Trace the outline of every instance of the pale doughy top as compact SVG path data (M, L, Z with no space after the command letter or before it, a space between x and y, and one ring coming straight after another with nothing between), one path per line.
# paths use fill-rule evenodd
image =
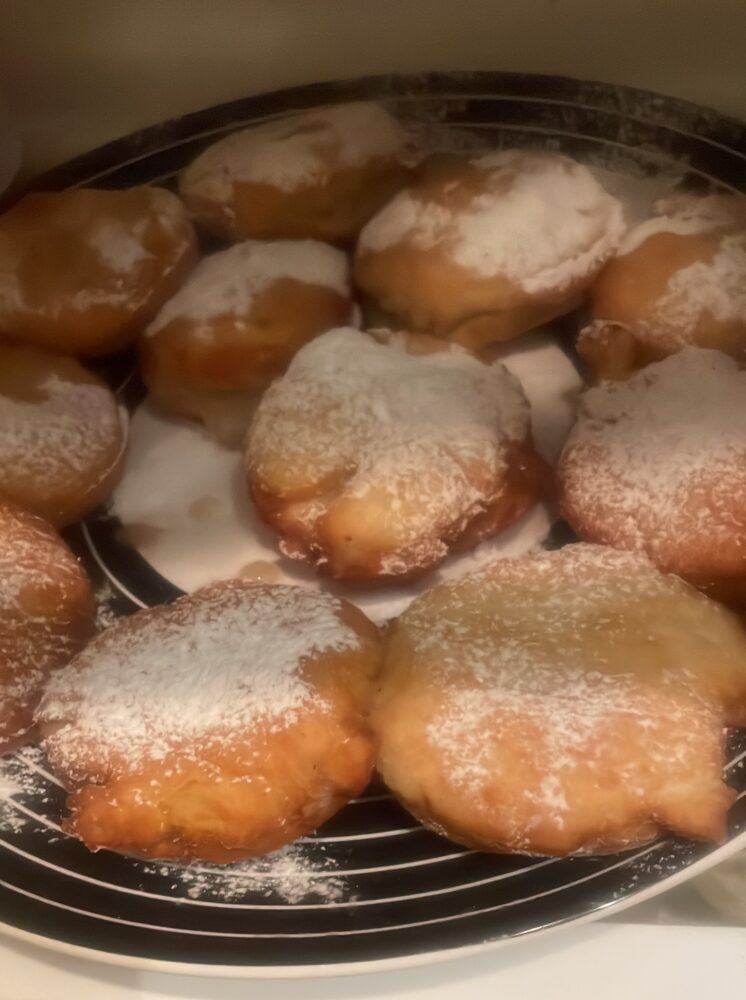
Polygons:
M625 229L621 204L604 191L587 168L563 156L512 150L484 155L468 162L484 173L484 191L471 196L465 207L460 200L457 208L448 207L423 198L416 187L401 192L367 224L360 235L359 252L378 252L396 244L409 243L422 250L443 246L458 265L480 276L505 276L531 294L562 289L575 280L595 271L616 251ZM461 182L451 181L455 189Z
M60 723L60 728L46 738L46 747L66 761L65 769L74 771L78 746L94 746L101 761L122 760L135 766L139 761L164 759L173 749L198 755L204 745L250 733L258 725L273 732L294 723L305 709L325 709L325 701L303 676L302 667L308 657L358 648L361 640L339 617L340 602L326 594L300 587L256 585L234 581L210 586L167 607L144 611L129 619L121 619L92 642L73 662L50 680L37 714L42 723Z
M327 107L259 125L232 134L206 149L182 174L182 184L193 193L227 205L232 201L234 182L262 183L290 192L317 184L329 174L328 156L333 156L340 169L361 166L376 158L405 159L409 140L405 131L380 105L362 102Z
M340 496L364 498L371 489L388 496L394 511L399 511L398 528L412 543L478 509L487 497L470 474L470 467L478 466L492 491L506 467L506 448L512 443L524 442L529 433L529 408L518 381L499 363L487 365L455 345L433 354L408 355L402 335L391 335L387 344L349 327L323 333L296 355L286 374L269 388L258 409L246 443L249 470L262 482L266 462L275 463L278 455L286 456L289 470L302 482L320 483L328 476L341 476Z
M739 369L735 361L716 351L689 347L641 370L625 381L605 382L587 391L581 399L577 422L568 439L560 463L560 476L564 479L566 495L574 508L594 512L616 526L627 542L641 549L687 538L703 530L712 538L735 542L737 529L732 512L737 496L746 497L746 372ZM699 490L703 498L695 502Z
M195 333L199 333L200 321L205 321L203 327L209 329L209 321L224 314L246 319L251 310L254 297L277 280L285 279L328 288L345 298L350 296L348 259L342 251L323 243L311 240L265 242L249 240L207 257L200 262L182 287L163 307L146 331L146 336L153 336L175 320L186 319L197 325Z

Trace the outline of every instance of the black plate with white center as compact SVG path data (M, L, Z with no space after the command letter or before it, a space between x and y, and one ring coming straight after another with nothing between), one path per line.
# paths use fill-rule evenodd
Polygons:
M0 920L11 933L45 940L49 946L116 962L199 973L265 976L325 974L425 962L503 943L552 927L591 918L651 896L746 846L746 730L729 734L727 779L739 796L732 810L730 840L719 848L671 838L639 850L606 857L553 860L491 855L465 850L425 831L379 787L372 787L325 826L280 858L221 875L208 868L148 864L103 851L93 855L58 829L65 795L37 752L21 752L4 760L0 795ZM598 166L651 172L682 167L683 185L690 189L743 190L746 185L746 127L712 112L649 93L562 78L490 73L460 73L386 77L308 86L257 96L186 116L107 145L53 171L34 185L48 190L83 184L115 188L145 182L171 183L175 173L209 143L240 126L327 103L360 99L380 99L405 119L456 126L497 146L528 145L561 150ZM108 580L110 606L117 615L174 598L179 591L120 541L109 518L96 516L69 534L98 584ZM126 358L109 372L115 383L130 366Z

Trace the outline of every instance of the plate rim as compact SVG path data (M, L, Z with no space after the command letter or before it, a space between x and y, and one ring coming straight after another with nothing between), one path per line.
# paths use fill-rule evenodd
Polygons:
M107 966L168 975L181 975L199 979L288 981L349 977L366 974L395 972L432 965L440 965L475 955L488 954L509 946L539 939L566 929L575 928L618 914L684 883L746 849L746 829L699 859L673 873L661 881L609 902L587 913L569 920L560 919L543 927L475 944L388 958L348 962L285 966L234 965L180 962L104 951L70 943L23 929L0 920L0 934L8 938L36 946L42 950Z

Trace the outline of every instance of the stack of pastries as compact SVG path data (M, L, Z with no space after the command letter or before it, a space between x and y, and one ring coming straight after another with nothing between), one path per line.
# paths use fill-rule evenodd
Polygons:
M147 857L226 862L271 851L316 828L365 787L375 769L410 813L441 835L482 850L553 855L611 851L646 843L666 830L715 842L724 837L732 794L723 780L724 729L746 721L746 381L746 197L681 195L657 205L655 216L628 232L622 207L587 167L555 152L504 149L461 158L425 148L381 105L358 103L311 110L233 133L206 148L178 177L177 193L153 187L29 194L0 219L0 750L37 740L69 794L64 829L87 844ZM92 366L92 359L131 350L152 401L169 415L193 420L243 455L247 494L286 558L306 561L320 575L318 588L225 580L123 619L96 635L94 597L82 566L57 533L106 501L123 473L128 415ZM495 357L495 346L572 312L590 386L578 400L577 420L554 469L536 451L522 385ZM502 559L424 592L384 631L354 606L359 589L425 579L450 555L498 535L541 501L555 502L580 541L558 550ZM346 583L348 600L332 596L322 579ZM220 247L202 255L202 234Z

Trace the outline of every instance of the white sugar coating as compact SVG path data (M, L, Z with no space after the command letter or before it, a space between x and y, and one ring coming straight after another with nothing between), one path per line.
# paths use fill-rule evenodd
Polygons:
M174 320L185 319L198 323L227 315L248 319L255 296L280 279L289 279L306 284L328 288L345 298L350 296L349 267L346 255L342 251L321 242L310 240L265 242L249 240L207 257L200 262L182 287L163 307L146 331L146 336L153 336Z
M124 441L122 426L123 418L110 391L102 385L69 381L49 373L34 386L40 399L15 399L0 393L0 476L12 474L38 478L42 481L84 477L111 451L112 442Z
M529 433L530 410L517 380L499 363L486 365L457 346L428 355L407 355L403 336L394 334L386 344L349 327L324 333L297 353L286 374L269 388L258 408L247 439L247 462L250 470L261 482L266 464L285 454L300 479L318 483L326 476L343 474L346 478L340 492L347 497L363 497L372 489L389 496L394 513L400 512L400 531L413 543L441 528L478 509L489 497L469 477L467 467L474 463L485 469L492 488L506 468L506 446L526 440Z
M82 573L76 558L43 522L13 507L0 504L0 663L3 669L2 698L23 701L33 693L41 683L50 664L70 656L78 644L66 631L72 599L80 593ZM41 594L48 611L43 617L34 611Z
M303 662L314 655L356 649L360 642L355 632L338 618L339 600L302 588L254 586L236 583L211 586L171 605L121 621L99 635L72 663L50 679L37 714L43 723L62 722L61 728L46 738L46 746L66 760L75 762L77 746L93 741L104 759L111 755L133 763L164 758L172 749L194 750L258 726L279 731L295 721L304 709L325 709L325 702L302 674Z
M675 328L679 343L686 343L689 335L707 313L720 322L737 321L746 322L746 230L742 233L723 236L715 253L709 260L697 262L674 272L668 282L663 294L656 302L650 322L654 327L659 324Z
M737 482L746 490L746 375L732 359L716 351L688 347L640 371L626 381L605 382L587 391L581 399L577 422L568 439L559 464L567 500L575 509L607 511L620 526L627 543L641 548L704 530L710 537L728 541L736 529L732 513ZM698 489L708 490L708 508L691 502Z
M129 275L142 263L153 256L145 247L142 240L147 223L143 219L132 227L117 218L104 218L94 224L87 236L87 240L97 253L103 265L118 274Z
M211 866L194 864L186 865L146 865L146 874L157 874L174 880L174 888L183 888L189 898L233 902L259 895L269 900L276 899L292 904L311 898L327 902L352 899L346 878L337 874L332 859L311 857L303 844L291 844L258 859L229 865Z
M703 198L683 195L661 199L655 203L653 216L631 229L624 238L617 252L619 256L626 255L636 250L646 241L653 236L664 233L685 236L705 234L725 228L733 227L735 220L727 199L717 197Z
M359 167L377 158L404 159L409 138L399 123L377 104L362 102L328 107L270 122L231 134L208 148L185 170L181 181L190 191L226 203L232 201L234 182L264 183L289 192L324 182L332 164L334 169Z
M527 781L524 798L552 815L561 828L563 814L570 806L563 791L563 781L577 763L593 768L597 749L607 742L609 721L623 717L643 735L661 722L677 724L690 701L679 689L676 677L687 665L664 662L652 704L649 690L635 673L636 664L617 649L641 640L655 642L655 636L643 634L658 627L643 617L646 602L679 593L685 588L676 578L663 576L644 555L577 543L563 549L493 564L436 589L413 604L400 621L412 645L415 668L448 692L424 730L428 742L448 764L448 780L472 793L500 779L495 751L502 725L535 726L540 736L539 782ZM651 738L648 764L661 767L691 749L687 746L660 745ZM661 621L662 636L671 622ZM531 773L532 761L523 761Z
M506 150L470 160L470 165L486 172L485 192L471 197L468 206L454 210L418 197L416 188L401 192L366 225L360 236L359 250L376 252L406 241L423 250L442 245L458 265L481 276L501 275L513 281L530 294L558 290L598 269L618 246L626 227L621 204L604 190L587 168L565 157ZM455 180L451 183L456 187L462 182Z

